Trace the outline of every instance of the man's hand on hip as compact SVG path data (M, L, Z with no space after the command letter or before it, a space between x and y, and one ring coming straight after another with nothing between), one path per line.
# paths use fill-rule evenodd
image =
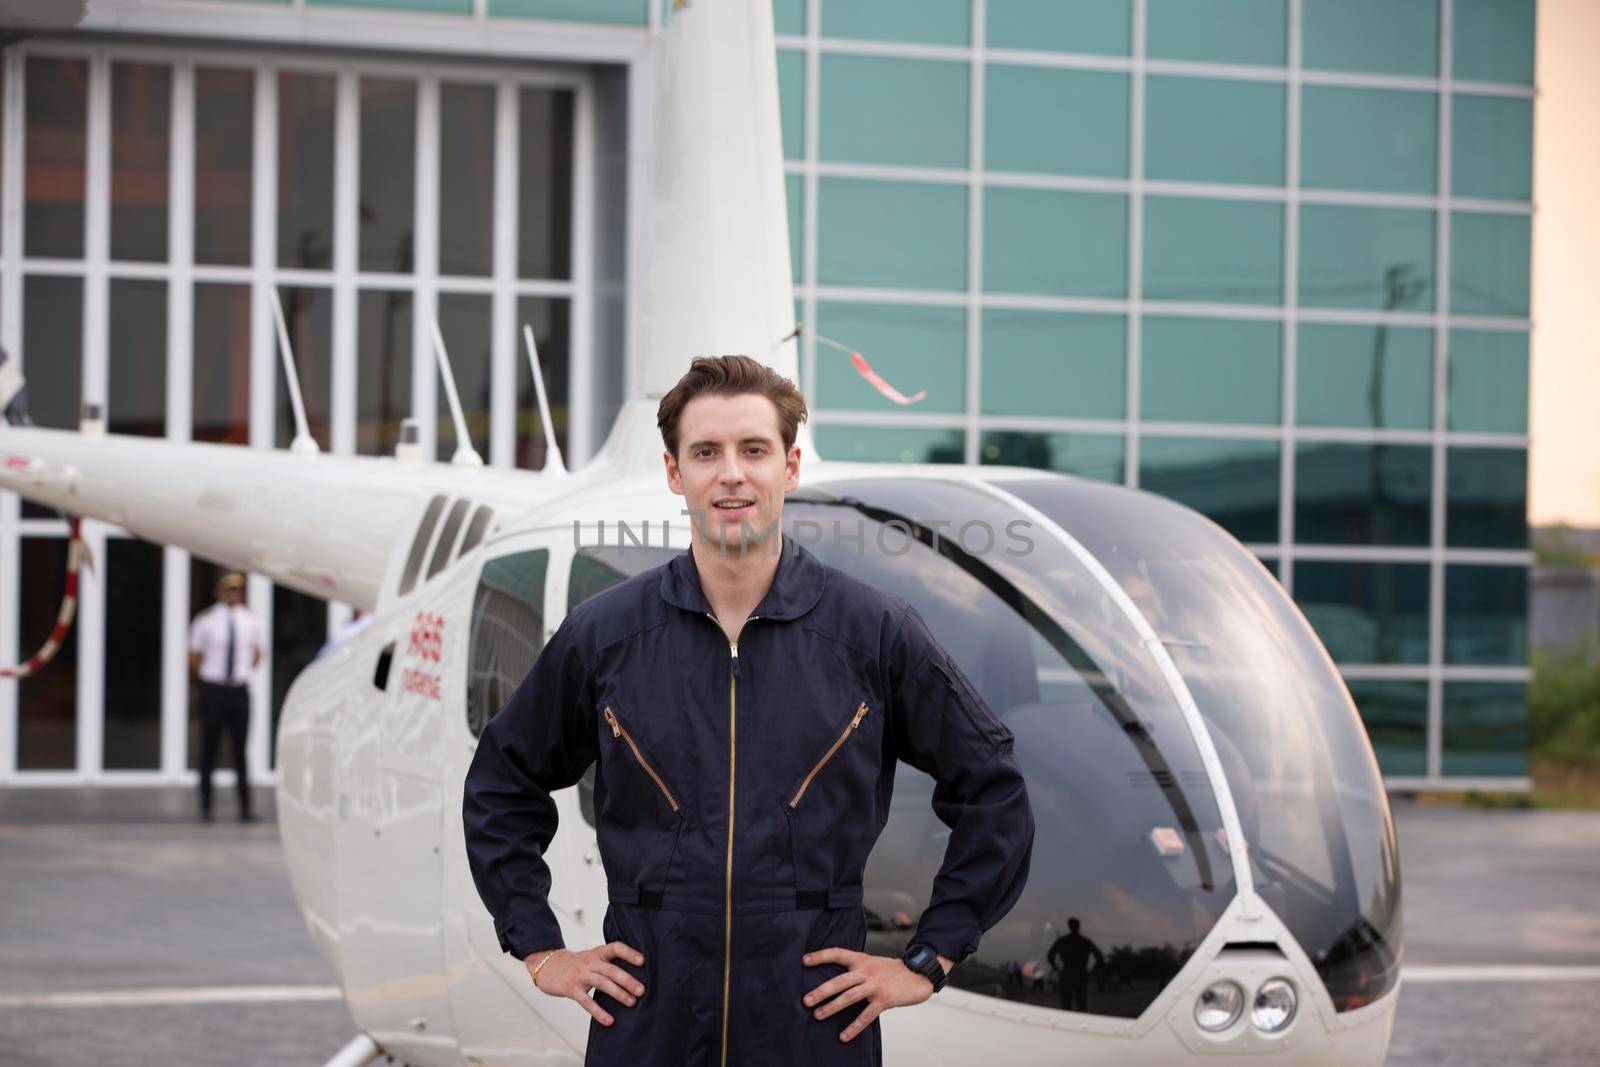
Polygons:
M611 961L620 957L636 965L643 965L643 954L619 940L576 952L564 948L556 950L549 960L540 967L534 982L536 988L548 995L573 999L605 1026L613 1025L613 1017L598 1005L589 993L591 989L603 990L617 1001L631 1006L646 992L643 984ZM549 950L529 954L524 960L530 975Z
M933 995L933 987L928 978L911 970L897 957L878 956L837 947L830 947L804 955L803 961L808 967L828 962L846 966L846 973L830 978L804 996L803 1003L812 1008L815 1019L824 1019L858 1001L866 1000L867 1004L857 1017L840 1035L841 1040L848 1041L867 1028L878 1015L888 1008L918 1004L928 1000ZM939 959L947 974L954 962L940 955Z

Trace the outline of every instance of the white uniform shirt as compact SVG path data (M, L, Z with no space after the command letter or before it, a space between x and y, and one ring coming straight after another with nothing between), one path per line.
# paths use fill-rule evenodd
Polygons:
M230 608L219 601L195 618L189 630L189 651L201 653L199 676L203 681L226 684L246 683L254 672L254 652L262 647L263 631L255 616L242 604ZM227 658L230 614L234 631L235 649L232 677L228 676Z

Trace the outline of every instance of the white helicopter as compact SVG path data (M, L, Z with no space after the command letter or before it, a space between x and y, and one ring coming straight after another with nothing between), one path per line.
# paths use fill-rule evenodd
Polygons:
M802 424L802 485L784 504L786 529L825 560L909 599L1015 736L1039 831L1027 891L931 1002L883 1015L884 1054L894 1062L1140 1066L1184 1061L1377 1066L1386 1058L1398 995L1401 952L1400 874L1394 829L1376 761L1345 685L1302 614L1251 552L1203 516L1151 493L1020 467L822 461ZM468 872L460 817L462 780L477 738L568 610L589 595L688 548L688 525L664 478L655 405L697 352L747 352L798 379L771 6L746 0L701 0L676 7L661 40L654 241L643 323L642 396L628 399L595 459L569 474L554 444L542 384L538 393L551 460L541 473L484 467L467 445L449 465L425 461L411 441L386 458L319 455L308 434L287 452L18 427L0 428L0 486L294 588L375 612L373 624L300 674L285 698L277 741L279 827L295 892L314 941L336 971L360 1034L330 1063L359 1064L385 1054L410 1065L581 1064L590 1016L533 988L523 963L502 951ZM914 926L944 849L928 777L900 767L891 818L865 874L870 952L896 955ZM596 849L591 779L559 794L561 828L551 846L552 902L568 945L598 945L608 892ZM1033 546L1022 555L981 539L1020 520ZM867 532L846 548L824 535L839 518ZM460 441L466 441L442 344L437 345Z

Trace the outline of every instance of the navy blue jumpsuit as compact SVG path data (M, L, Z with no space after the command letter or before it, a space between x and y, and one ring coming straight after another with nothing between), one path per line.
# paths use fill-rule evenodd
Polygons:
M565 943L547 899L552 875L542 856L558 828L551 791L575 785L597 759L594 799L598 845L610 892L602 933L642 952L644 964L614 960L647 990L631 1007L597 989L595 999L615 1020L609 1027L591 1018L586 1063L643 1067L753 1067L882 1064L880 1021L845 1043L838 1036L866 1005L862 1000L818 1021L801 997L847 967L804 964L802 954L834 945L864 951L863 872L888 815L897 759L934 778L933 808L950 832L945 854L912 937L959 963L1018 900L1029 870L1035 825L1009 728L998 720L909 603L829 566L786 534L773 583L732 644L714 618L690 552L595 595L570 612L515 692L483 731L465 781L463 815L470 870L504 948L518 958Z

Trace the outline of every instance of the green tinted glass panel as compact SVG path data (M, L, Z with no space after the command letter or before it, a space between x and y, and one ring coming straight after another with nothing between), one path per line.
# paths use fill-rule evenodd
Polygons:
M1450 447L1446 459L1446 545L1455 547L1525 549L1528 544L1527 504L1527 450L1522 448L1496 448Z
M773 0L774 33L782 35L800 35L806 33L806 0Z
M1148 0L1146 54L1155 58L1282 67L1285 61L1287 0Z
M776 54L779 79L781 124L784 156L788 159L801 159L804 155L805 53L797 51L780 49Z
M1452 330L1449 335L1448 428L1453 430L1526 434L1528 426L1529 400L1529 336L1521 331L1484 331Z
M1437 93L1307 85L1302 89L1301 183L1303 187L1397 192L1433 195L1436 191L1437 153Z
M1529 744L1529 707L1526 683L1447 681L1443 689L1441 773L1448 776L1497 777L1522 777L1528 773L1527 759Z
M649 22L649 0L488 0L488 15L499 17L517 17L619 24L644 25Z
M983 284L986 291L998 292L1105 297L1123 296L1126 286L1126 198L1120 195L1057 190L1039 190L989 187L984 192Z
M1142 324L1141 417L1146 420L1275 424L1280 421L1282 329L1278 323L1199 318L1145 317Z
M1535 67L1535 0L1454 0L1453 29L1453 77L1459 80L1501 82L1529 85L1533 83Z
M1451 216L1451 261L1450 309L1453 313L1519 317L1529 315L1531 216L1453 212Z
M1131 44L1131 0L988 0L986 7L986 40L988 47L1128 56Z
M1428 545L1431 491L1431 448L1424 446L1332 442L1300 442L1296 449L1295 541L1302 543L1320 544Z
M1457 196L1527 200L1531 198L1533 101L1526 99L1455 94L1452 106L1452 191Z
M1299 297L1301 305L1386 310L1431 310L1434 302L1434 216L1432 212L1366 207L1302 204Z
M951 45L964 45L970 42L970 0L844 0L822 6L821 29L823 36Z
M985 70L985 168L993 171L1030 172L1105 177L1127 176L1129 84L1127 74L991 64Z
M818 281L825 285L853 285L952 290L966 289L967 190L964 186L927 183L903 183L850 179L821 179L819 188Z
M1438 0L1303 0L1303 63L1306 68L1433 77L1438 72Z
M1525 665L1527 656L1528 570L1525 566L1450 565L1445 568L1444 661L1450 664Z
M836 340L861 353L875 371L907 396L926 389L927 396L915 405L915 411L957 413L963 410L966 348L965 311L959 308L824 302L818 305L817 331L821 336ZM820 344L816 350L817 383L816 404L824 408L877 411L909 410L883 396L855 371L848 354Z
M1347 685L1356 704L1383 774L1393 776L1424 776L1427 771L1427 683L1420 681L1373 679L1348 680Z
M803 178L799 175L786 175L785 184L791 267L793 280L797 283L803 280L804 220L804 199Z
M1296 560L1294 580L1296 600L1336 663L1427 663L1428 656L1429 602L1429 566L1424 563L1414 564Z
M1281 205L1240 201L1148 196L1144 205L1143 294L1146 299L1276 305L1282 302L1283 215Z
M454 14L472 14L472 0L305 0L307 6L328 7L354 7L373 8L394 11L415 11ZM558 16L541 16L546 17L562 17Z
M967 166L968 64L933 60L830 54L822 56L820 77L822 126L819 151L822 159L833 161L962 168Z
M1296 388L1296 422L1305 426L1426 429L1432 426L1433 332L1427 328L1336 324L1302 324L1298 333Z
M1204 181L1262 185L1282 185L1284 178L1284 86L1278 83L1151 75L1147 80L1145 160L1145 177L1159 180Z
M1015 430L989 430L982 435L979 462L1046 469L1118 484L1123 483L1125 442L1121 435L1068 432L1053 433Z
M818 452L829 460L875 462L934 463L963 463L963 434L959 429L876 427L839 425L818 425L813 433Z
M1118 419L1124 417L1126 326L1123 316L1024 310L990 309L982 313L981 410L985 414Z
M1267 542L1278 541L1280 448L1276 441L1218 438L1144 436L1140 438L1139 486L1176 500L1208 516L1242 542Z

